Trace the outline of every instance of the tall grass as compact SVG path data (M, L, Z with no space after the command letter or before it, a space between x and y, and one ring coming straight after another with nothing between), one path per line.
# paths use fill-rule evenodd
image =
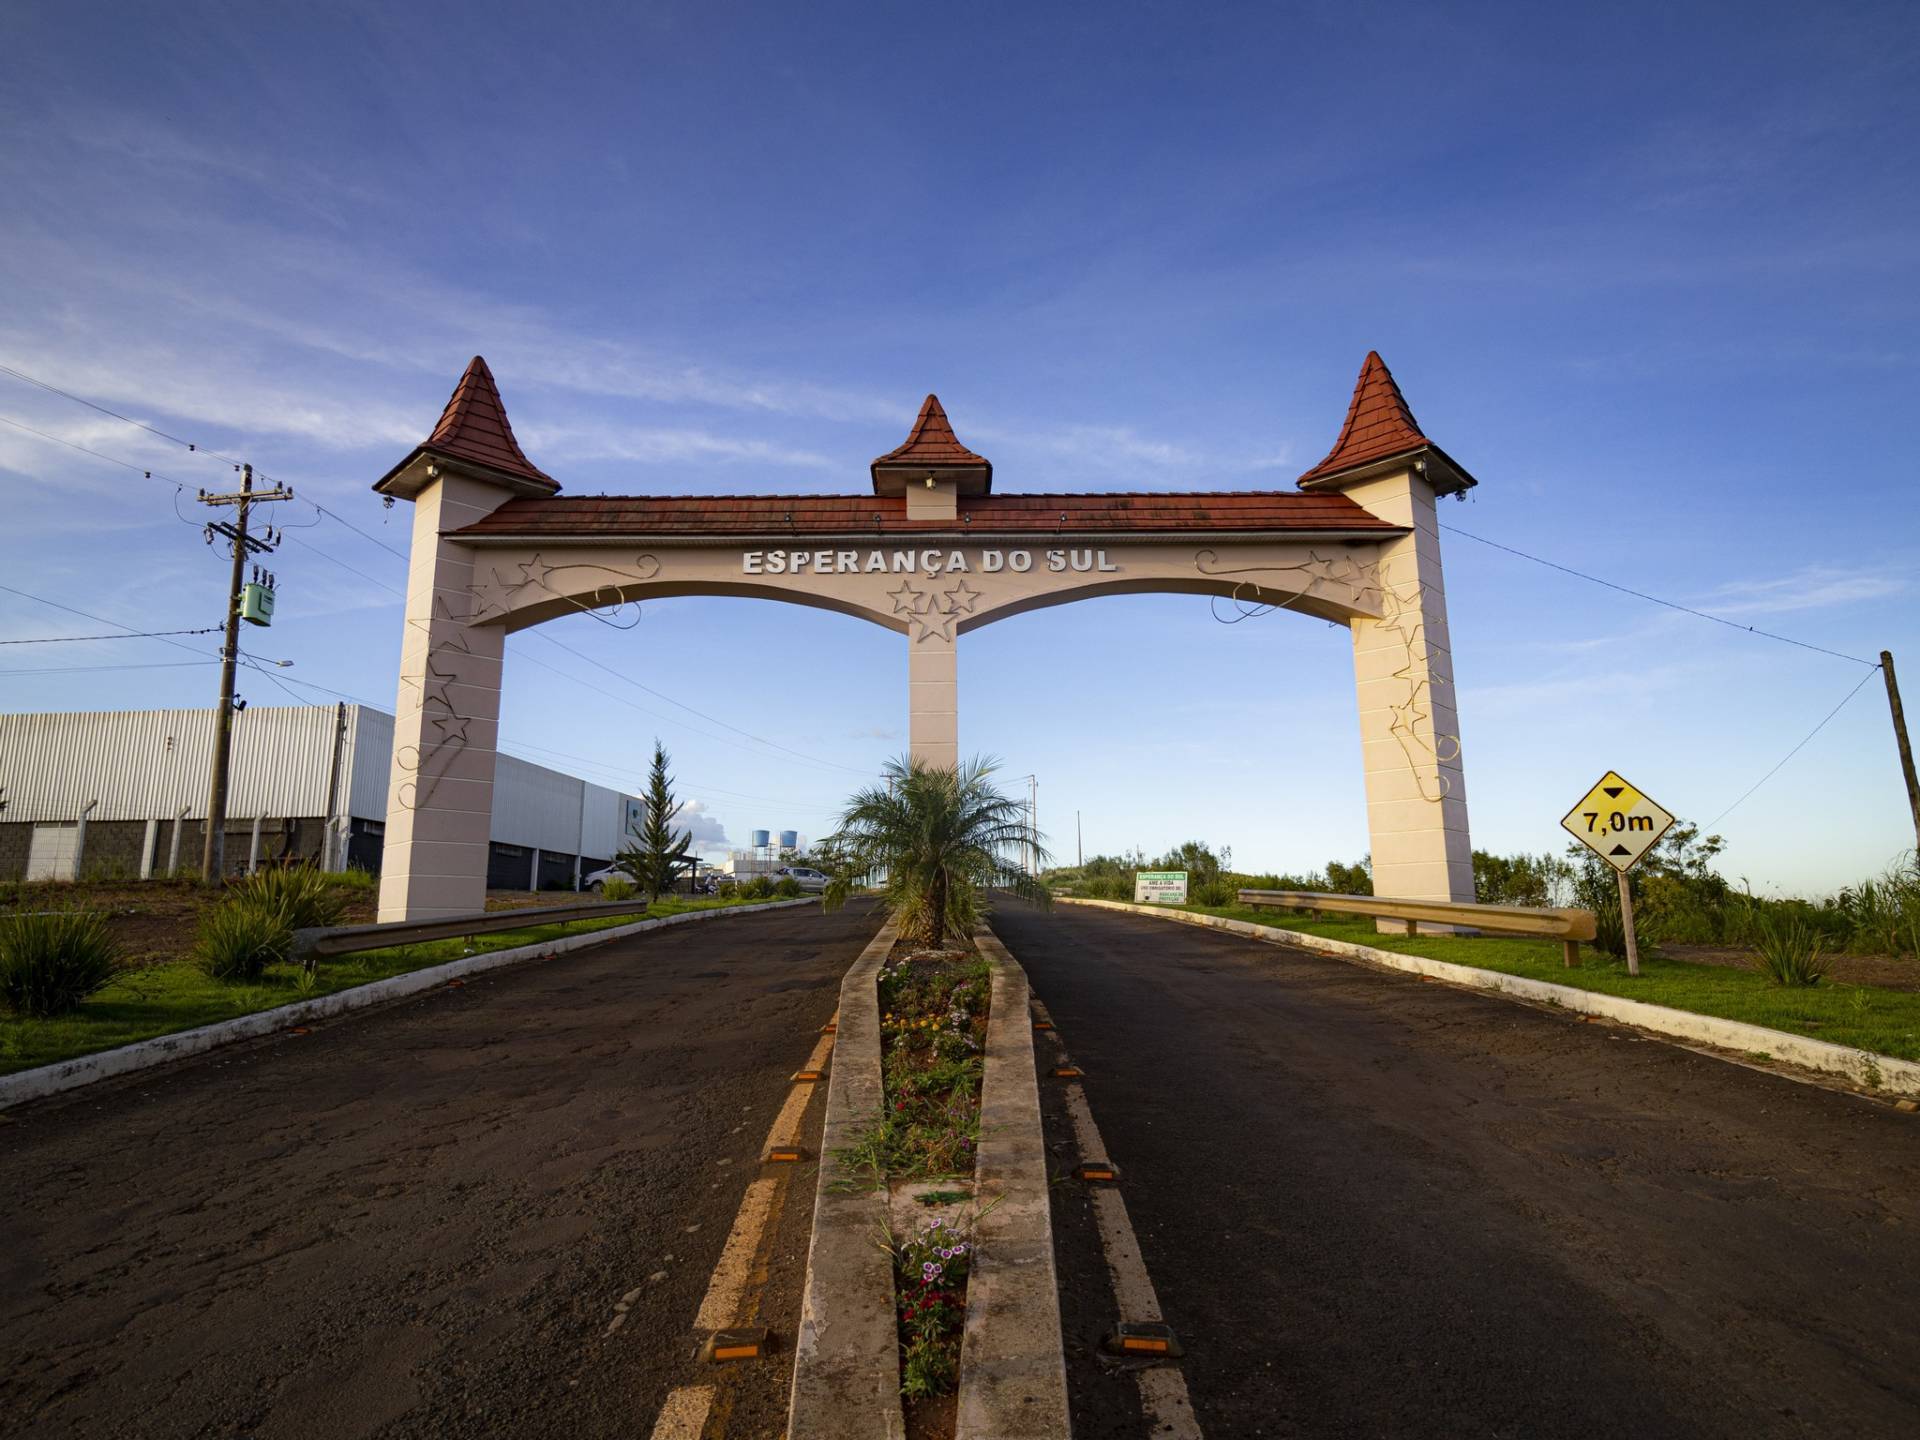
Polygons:
M120 952L100 912L72 910L49 913L22 913L0 917L0 994L16 1013L37 1018L50 1018L70 1011L113 978Z
M345 914L347 901L337 877L321 872L311 864L284 868L262 868L231 888L230 899L267 910L279 910L292 930L338 925Z
M257 981L268 966L285 961L292 954L294 926L291 922L289 905L285 898L234 893L204 913L192 957L209 978L227 981Z
M1831 960L1823 951L1819 932L1802 916L1791 913L1771 913L1757 908L1752 911L1753 944L1760 957L1763 970L1776 985L1798 987L1817 985L1829 971Z

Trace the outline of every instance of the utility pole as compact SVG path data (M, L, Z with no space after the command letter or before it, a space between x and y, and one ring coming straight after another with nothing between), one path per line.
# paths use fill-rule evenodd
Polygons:
M210 546L217 535L227 538L232 555L222 653L219 701L216 712L211 778L202 857L202 882L216 885L224 874L224 832L226 819L239 631L246 594L246 562L251 553L272 553L281 536L269 526L264 538L249 536L250 512L253 504L294 498L291 489L281 488L255 493L251 464L242 467L242 486L238 492L219 494L199 491L199 502L211 506L235 506L234 522L210 521L203 532Z
M1030 856L1029 873L1037 879L1039 873L1037 827L1037 775L1029 775L1029 842Z
M1084 858L1081 819L1081 812L1076 809L1076 865L1079 869L1084 867Z
M1909 804L1915 831L1916 852L1920 854L1920 780L1916 779L1915 761L1906 725L1891 652L1883 650L1880 654L1881 667L1888 695L1892 720Z

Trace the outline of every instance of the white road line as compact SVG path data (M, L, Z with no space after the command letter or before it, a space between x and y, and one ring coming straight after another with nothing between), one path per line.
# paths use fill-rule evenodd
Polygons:
M1163 1317L1120 1190L1097 1186L1091 1191L1095 1220L1119 1315L1126 1322L1161 1322ZM1158 1440L1202 1440L1182 1373L1171 1365L1137 1369L1135 1376L1150 1433ZM1066 1083L1066 1103L1082 1160L1115 1160L1104 1145L1079 1081ZM1056 1047L1065 1047L1054 1032Z
M669 1392L652 1432L652 1440L697 1440L703 1430L716 1390L711 1386L677 1388Z

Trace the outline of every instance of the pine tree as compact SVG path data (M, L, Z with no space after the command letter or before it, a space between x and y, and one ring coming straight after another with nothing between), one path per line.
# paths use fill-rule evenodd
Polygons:
M657 739L641 816L631 831L631 841L618 855L618 866L634 877L651 901L671 887L676 870L691 864L687 856L691 841L691 829L675 834L671 822L683 806L674 796L666 752Z

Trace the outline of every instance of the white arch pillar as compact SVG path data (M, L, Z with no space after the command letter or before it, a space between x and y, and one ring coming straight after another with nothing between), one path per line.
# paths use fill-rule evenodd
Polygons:
M1391 897L1464 901L1474 900L1471 850L1434 487L1412 468L1343 486L1346 494L1378 517L1408 528L1407 535L1380 544L1378 555L1382 617L1350 619L1375 894Z
M422 919L484 910L505 634L503 625L473 625L476 552L444 536L493 512L511 493L495 483L452 472L443 461L412 498L414 515L378 913L380 921Z
M957 637L933 632L918 641L908 637L909 749L912 758L931 766L950 768L958 765L959 751L957 725Z

